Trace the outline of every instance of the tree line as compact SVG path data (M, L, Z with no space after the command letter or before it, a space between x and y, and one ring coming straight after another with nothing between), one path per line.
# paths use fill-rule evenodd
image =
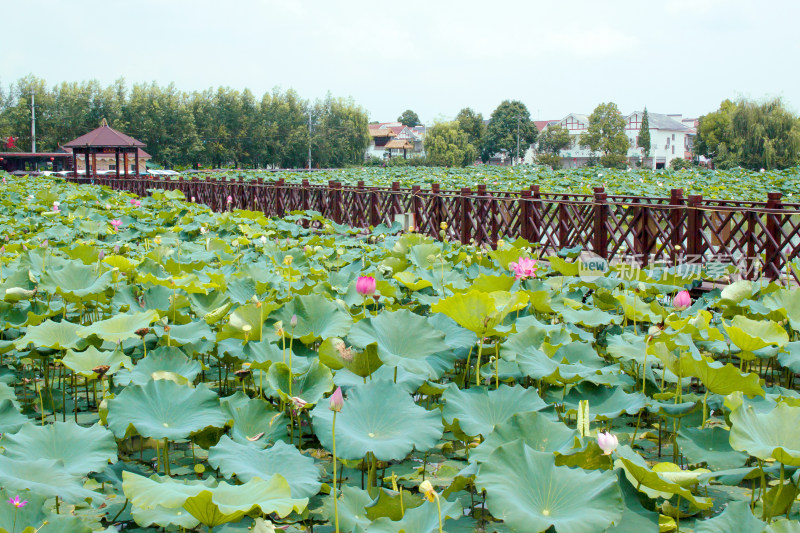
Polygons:
M337 167L361 163L369 141L367 111L349 99L328 97L313 102L302 98L294 91L275 89L259 98L247 89L239 91L226 86L188 93L177 89L174 84L140 83L130 86L122 79L105 87L96 81L63 83L49 87L44 79L27 75L4 89L0 84L0 139L16 138L16 146L24 151L31 148L30 121L32 92L35 96L37 151L49 151L98 127L103 118L115 129L143 141L155 161L169 168L195 166L212 167L233 166L297 168L307 166L310 146L313 167Z

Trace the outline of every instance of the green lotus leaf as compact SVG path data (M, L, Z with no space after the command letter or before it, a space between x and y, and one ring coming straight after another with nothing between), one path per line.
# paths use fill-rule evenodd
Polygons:
M25 349L30 343L39 348L50 348L56 350L64 350L75 348L84 342L80 335L84 327L67 321L55 322L49 319L37 325L28 327L25 335L14 343L18 350Z
M620 324L623 318L619 315L613 315L597 308L589 309L573 309L569 307L565 307L559 311L563 321L569 323L579 324L585 327L592 328L603 326L607 326L611 324Z
M21 414L14 402L10 399L4 398L6 399L0 399L0 433L5 434L15 433L24 425L30 423L30 419L26 416Z
M302 512L308 504L308 498L292 498L288 482L281 475L276 474L267 481L256 478L242 485L230 485L221 481L218 486L212 489L206 489L194 496L189 497L182 506L204 524L212 527L230 521L237 520L257 507L264 514L276 514L280 517L285 517L293 511Z
M333 371L345 368L350 372L363 378L369 376L384 364L378 356L377 344L368 344L363 350L354 349L352 346L348 347L344 341L337 337L330 337L321 343L319 350L319 361Z
M16 434L3 436L6 457L17 460L33 457L49 460L61 460L67 473L76 476L86 475L90 472L101 472L110 463L117 462L117 446L113 435L104 427L97 424L87 428L82 427L73 422L56 422L49 425L41 426L29 424L23 426Z
M273 363L278 362L288 363L290 343L287 340L285 350L281 341L277 344L264 341L249 342L241 349L240 353L231 353L232 357L242 358L245 362L249 362L252 368L267 371ZM307 357L299 357L295 351L292 363L292 373L304 373L310 367L311 359ZM224 341L217 346L223 346L224 343L230 341ZM293 352L298 346L292 346Z
M372 317L359 321L351 330L347 340L363 349L373 343L377 344L378 356L383 363L391 367L401 367L410 372L436 379L441 375L428 359L436 353L451 350L450 346L445 343L445 334L433 327L426 318L404 309L394 312L383 312L376 317Z
M675 483L684 488L689 488L698 484L701 475L710 473L710 470L702 468L691 470L684 469L673 463L664 462L653 465L652 471L657 473L664 479L669 482Z
M445 499L440 499L441 514L436 502L425 502L420 506L413 508L407 508L403 517L398 521L392 521L387 517L376 519L367 530L371 533L402 533L406 532L431 533L438 532L440 515L443 526L448 519L456 519L463 516L462 505L457 501L452 502Z
M22 491L28 489L33 493L43 496L53 497L57 496L69 503L77 503L87 499L101 499L102 495L84 488L81 479L67 472L60 460L42 459L24 460L14 459L4 456L0 456L0 482L6 490Z
M376 520L383 517L386 517L393 521L398 521L402 519L405 511L422 505L425 500L420 494L414 494L402 487L399 487L400 491L396 491L380 486L378 494L365 508L367 516L370 520Z
M148 327L159 318L157 311L152 310L128 314L121 314L108 319L96 322L89 326L83 328L78 334L84 338L94 335L105 341L110 342L115 344L124 340L137 337L136 331Z
M661 322L662 318L667 315L666 310L655 301L647 303L635 295L626 292L615 296L628 320L639 322L648 322L656 324Z
M268 443L286 439L288 437L286 425L287 423L285 414L276 410L272 405L261 399L251 399L241 391L238 391L232 396L221 399L221 409L223 413L233 424L230 433L233 441L242 444L263 448Z
M48 268L41 276L39 288L53 294L58 294L72 301L79 301L85 298L99 295L111 286L113 282L113 275L110 269L98 275L98 267L94 265L85 265L77 261L72 261L66 266L59 269Z
M203 320L195 320L186 324L170 325L170 329L168 333L163 326L157 324L154 328L158 336L165 337L169 337L171 344L180 345L186 345L204 339L212 341L216 338L207 323Z
M519 385L511 387L503 385L498 389L491 391L487 388L473 388L466 390L461 390L454 384L450 384L442 397L446 402L443 411L443 418L450 425L457 419L460 428L465 434L473 437L479 435L486 437L499 425L504 423L514 414L542 410L548 406L539 396L535 388L524 388Z
M583 383L572 388L563 401L566 414L577 414L579 402L588 399L590 407L590 421L613 419L618 417L625 413L632 415L638 413L645 405L645 396L639 392L630 394L624 392L621 387L612 388L588 383ZM560 390L555 393L561 394Z
M370 374L369 380L378 380L391 381L395 383L408 393L413 394L419 390L421 394L427 394L420 389L426 382L424 375L409 372L401 367L393 368L386 366L379 366L379 368ZM341 369L334 374L334 381L335 385L347 388L358 386L365 383L367 379L356 374L346 369ZM443 389L438 391L438 395L442 393ZM396 372L396 382L395 379L395 370Z
M784 367L788 368L796 373L800 372L800 341L794 341L786 344L783 349L777 356L779 363Z
M753 282L746 280L740 280L726 286L722 291L720 295L721 302L725 304L737 304L752 296L754 287Z
M773 522L765 528L764 533L800 533L800 522L798 521L784 518Z
M766 524L755 517L752 513L748 502L738 501L733 501L727 505L725 509L720 515L713 518L696 522L695 529L695 533L745 533L762 532Z
M276 308L278 304L272 303L263 303L260 307L252 303L249 303L238 307L232 312L228 318L228 323L223 325L217 333L217 342L221 341L228 338L233 338L250 341L260 341L262 338L264 322L272 311Z
M701 355L699 359L691 358L685 358L686 363L683 368L684 375L691 375L699 378L710 392L724 396L739 391L750 396L764 396L764 391L760 384L760 377L754 373L745 374L741 372L732 364L723 364Z
M497 329L507 315L512 312L523 308L527 305L528 299L527 294L518 292L512 293L501 291L490 293L472 290L443 299L431 306L431 311L435 313L442 313L449 317L461 326L471 331L480 337L505 334Z
M587 471L556 466L554 454L535 451L518 440L498 447L482 465L476 478L476 487L487 492L486 501L488 508L495 517L501 517L506 525L518 531L543 531L552 526L561 533L589 533L605 529L621 521L623 510L622 494L615 474L609 471Z
M108 400L108 426L118 438L123 438L133 428L140 436L173 441L186 438L209 427L223 428L227 418L221 413L218 396L203 384L193 388L179 385L169 380L148 381L144 386L136 385L127 387L115 398Z
M144 527L155 525L162 527L175 526L187 529L192 529L199 525L200 521L183 508L170 508L159 506L146 509L134 506L131 511L131 515L137 524Z
M352 319L349 314L335 303L318 294L297 296L276 312L272 313L271 318L282 321L287 334L308 344L318 340L324 340L330 337L341 337L347 334L352 324ZM293 315L297 317L297 326L293 328L289 327Z
M682 428L678 435L678 442L681 452L688 460L690 464L707 463L709 467L715 470L727 470L742 467L747 459L747 455L733 449L730 444L728 430L718 427L710 428Z
M234 476L245 482L255 478L269 480L274 474L279 474L288 480L293 498L308 498L318 493L320 488L319 476L320 472L312 458L301 454L294 446L279 441L267 449L260 449L235 442L224 435L215 446L209 449L208 461L211 466L220 470L221 474L229 479Z
M622 445L617 448L616 452L617 458L614 464L615 468L623 468L628 481L650 497L660 497L669 498L676 493L701 509L706 509L712 506L712 501L707 498L697 497L689 490L678 483L670 481L650 468L642 457L635 452L628 446Z
M27 269L21 269L15 271L9 275L7 270L5 271L6 275L5 279L0 279L0 295L5 302L13 303L31 298L37 293L35 285L31 278Z
M89 346L86 350L79 352L70 349L62 360L63 364L75 372L85 377L97 378L97 374L94 369L101 366L108 366L109 368L104 375L113 375L122 368L133 369L133 364L130 358L119 349L111 351L101 351L93 346Z
M132 385L144 385L153 379L153 374L159 372L170 372L186 378L187 381L193 382L197 376L201 371L201 366L199 362L189 359L180 348L162 346L148 353L147 357L142 358L137 362L130 375Z
M333 377L329 368L321 364L318 360L314 360L306 371L301 374L291 373L288 365L281 363L275 363L271 365L267 374L267 380L269 384L279 397L285 402L290 402L292 397L299 397L309 404L316 404L328 392L333 389Z
M762 321L750 319L742 315L737 315L733 319L730 325L723 322L723 326L730 338L732 343L744 351L751 352L771 345L784 346L789 342L789 338L784 328L777 323L772 321Z
M659 513L654 512L649 510L643 506L636 488L630 483L621 469L617 469L616 473L623 497L624 505L622 518L620 522L606 530L607 533L628 533L655 532L659 531Z
M349 390L343 407L336 419L336 443L338 457L347 460L363 459L367 452L373 452L378 460L386 461L403 459L415 448L420 451L427 451L436 445L443 432L441 417L438 411L429 411L415 404L412 398L400 387L391 382L374 380ZM315 434L326 449L332 449L332 438L331 434L333 414L326 402L320 402L312 411Z
M357 527L366 528L371 525L371 519L367 517L365 508L373 502L373 498L369 494L369 492L350 485L344 485L339 487L340 492L338 504L340 531L354 531ZM334 520L334 506L332 497L328 496L323 499L323 512L331 524Z
M150 478L124 470L122 474L123 481L122 486L125 497L129 499L132 505L144 509L153 509L161 507L169 509L181 508L188 498L215 486L215 481L211 478L203 480L179 480L166 476L155 475Z
M730 438L730 443L733 449L746 452L751 455L763 460L773 459L787 465L800 466L800 407L794 407L780 401L776 407L767 413L758 412L752 405L743 405L733 410L730 416L731 425Z
M578 431L568 428L565 424L551 420L547 415L537 412L524 412L512 416L502 423L496 426L493 432L489 433L485 440L470 452L469 458L470 462L486 462L493 451L500 446L519 439L528 447L538 452L565 452L577 444L579 436Z

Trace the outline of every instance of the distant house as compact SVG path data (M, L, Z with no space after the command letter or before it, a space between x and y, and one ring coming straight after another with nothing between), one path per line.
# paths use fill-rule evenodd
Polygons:
M116 171L116 157L114 153L96 153L96 159L97 163L95 172L109 171ZM146 163L153 157L141 148L137 148L138 156L141 166L146 168ZM84 172L86 167L85 159L84 155L80 154L76 156L78 172ZM129 164L129 172L135 172L135 165L133 156L129 156L128 162ZM60 145L58 151L67 154L72 154L72 148L67 148ZM124 172L124 162L120 162L120 172Z
M393 157L400 157L407 158L416 155L424 155L424 140L426 129L423 125L412 127L406 126L399 122L386 122L388 123L369 124L370 143L365 154L365 158L389 159Z
M625 117L626 125L625 130L629 143L627 155L628 163L632 166L639 165L650 168L664 168L675 158L691 158L692 143L696 132L695 127L690 127L685 123L690 120L692 125L696 123L695 119L683 119L681 114L663 114L648 112L649 129L651 140L651 149L648 157L644 158L644 149L637 147L637 140L641 129L642 111L636 111ZM560 152L562 168L574 168L585 166L592 158L597 159L602 155L580 145L580 137L589 128L589 115L571 113L561 120L553 121L537 121L536 126L542 131L554 125L559 125L566 129L572 138L570 146ZM535 146L526 156L526 160L532 161L535 156Z

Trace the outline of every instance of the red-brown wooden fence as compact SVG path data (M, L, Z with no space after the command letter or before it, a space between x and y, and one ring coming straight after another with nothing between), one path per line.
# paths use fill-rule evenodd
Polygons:
M145 196L149 189L176 189L217 211L233 208L259 210L272 217L299 210L313 210L338 223L364 228L382 223L391 224L397 214L412 213L419 232L438 238L441 222L447 222L447 238L467 243L495 245L498 239L522 237L538 246L543 255L579 245L610 261L635 260L639 265L701 263L717 260L739 264L747 278L757 277L760 269L771 280L787 275L787 264L800 257L800 203L782 203L781 193L770 193L766 202L750 202L707 199L694 195L684 197L682 189L673 189L669 197L644 197L608 194L601 188L596 188L593 195L541 193L536 185L521 191L488 191L483 184L476 189L442 190L437 183L424 190L419 187L403 188L396 182L390 187L347 186L333 180L327 184L291 183L259 179L255 181L187 178L164 180L144 177L132 179L72 177L70 181L99 184Z

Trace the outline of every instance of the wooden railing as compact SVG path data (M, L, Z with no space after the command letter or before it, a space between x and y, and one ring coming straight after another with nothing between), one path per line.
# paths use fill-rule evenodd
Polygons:
M313 210L338 223L364 228L394 221L395 215L411 213L418 232L440 238L440 224L444 222L448 239L494 247L499 239L521 237L538 246L538 254L547 255L562 249L580 246L610 261L632 261L639 265L664 264L669 265L718 261L738 264L744 277L755 278L762 274L771 279L797 275L786 266L800 257L800 204L782 202L781 193L770 193L765 203L705 199L697 194L684 197L682 189L673 189L669 197L643 197L606 194L603 188L596 188L593 195L541 193L536 185L518 192L488 191L483 184L476 189L442 190L437 183L424 190L418 186L403 188L396 182L390 187L346 186L332 180L329 184L293 183L278 181L182 178L170 180L148 178L118 179L111 177L87 178L80 176L68 180L79 183L93 183L146 196L150 189L179 189L190 200L208 205L215 211L238 208L261 211L270 216L280 216L291 211Z

